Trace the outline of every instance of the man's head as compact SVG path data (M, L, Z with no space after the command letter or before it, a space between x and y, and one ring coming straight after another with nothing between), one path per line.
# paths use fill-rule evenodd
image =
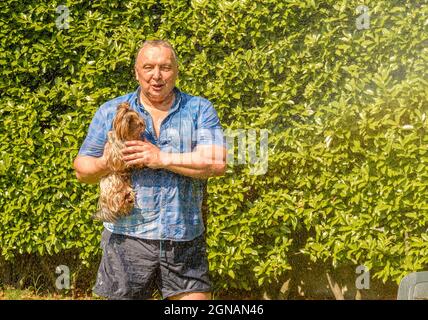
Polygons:
M140 85L142 94L153 102L162 102L169 96L174 88L178 73L178 64L175 52L171 45L167 41L161 40L151 40L149 41L145 41L140 49L139 49L135 63L135 72L136 78Z

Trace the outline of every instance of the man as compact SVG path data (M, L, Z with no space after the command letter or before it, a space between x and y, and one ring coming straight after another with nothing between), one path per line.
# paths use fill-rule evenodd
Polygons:
M90 125L87 136L74 163L77 178L84 183L98 183L101 177L109 173L105 160L108 153L107 133L111 128L117 105L122 102L129 102L132 108L141 114L145 120L147 127L142 140L127 142L123 152L123 158L132 168L132 182L136 197L135 205L129 216L119 219L115 224L105 223L101 243L103 254L94 291L98 295L113 299L149 299L156 286L164 298L175 299L211 299L211 293L201 208L204 188L208 177L224 175L226 166L225 162L226 156L225 141L216 111L208 100L183 93L175 85L178 74L178 64L175 52L168 42L159 40L145 42L138 52L135 64L135 75L140 87L134 92L114 99L102 105L97 111Z

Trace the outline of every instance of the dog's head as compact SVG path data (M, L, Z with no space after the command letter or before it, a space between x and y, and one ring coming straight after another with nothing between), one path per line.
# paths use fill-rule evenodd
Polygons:
M131 109L129 103L121 103L117 108L117 113L113 122L113 130L115 131L117 139L121 141L137 140L141 140L141 134L144 133L146 127L144 119L135 111Z

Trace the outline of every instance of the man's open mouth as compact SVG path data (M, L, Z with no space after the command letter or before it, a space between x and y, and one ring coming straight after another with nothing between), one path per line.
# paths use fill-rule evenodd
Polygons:
M152 85L153 89L158 90L163 89L161 88L165 85L161 84L156 84Z

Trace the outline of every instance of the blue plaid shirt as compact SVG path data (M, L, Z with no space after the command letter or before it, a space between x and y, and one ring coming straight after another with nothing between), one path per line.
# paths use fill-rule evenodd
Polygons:
M188 177L163 169L146 168L132 170L132 183L136 196L135 205L129 216L121 218L116 223L104 223L104 227L114 233L118 233L146 239L187 241L195 238L204 232L204 228L201 209L205 185L207 180ZM98 157L102 156L108 132L112 127L112 121L116 113L117 106L123 102L129 102L132 108L141 114L146 123L145 139L157 146L164 152L192 152L197 145L210 145L214 144L225 146L225 140L218 116L212 104L206 99L186 94L175 88L175 100L167 116L161 124L159 138L156 137L152 118L139 101L140 87L134 92L111 100L102 105L96 112L89 127L89 131L79 151L79 155Z

